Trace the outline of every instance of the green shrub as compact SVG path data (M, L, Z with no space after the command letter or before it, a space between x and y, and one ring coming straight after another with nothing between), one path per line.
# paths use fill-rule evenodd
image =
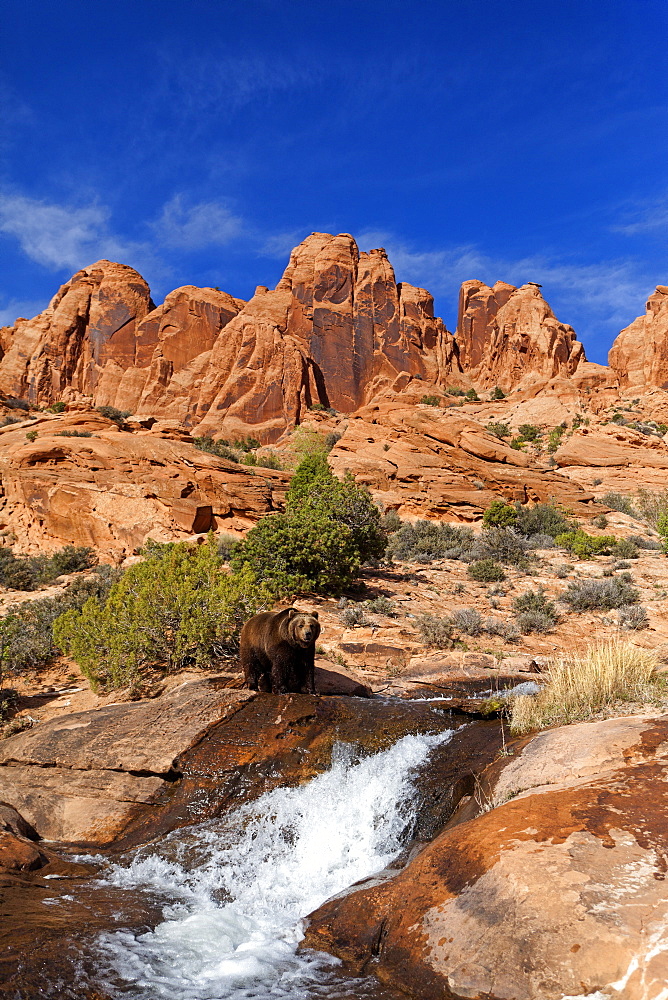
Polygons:
M248 453L260 447L260 441L250 436L246 436L235 440L232 443L233 448L244 453Z
M46 412L59 413L64 412L66 408L66 404L62 401L57 401L47 407Z
M67 546L51 555L22 556L15 556L11 549L0 545L0 585L14 590L33 591L52 582L61 575L80 571L90 567L94 558L93 551L87 547Z
M630 497L621 493L612 491L607 493L600 498L601 503L614 510L625 514L638 519L638 513L633 506Z
M388 544L388 552L391 557L401 561L426 563L443 558L460 559L469 552L474 542L474 535L470 529L457 527L450 524L431 521L418 521L404 524L391 535Z
M440 397L433 395L423 395L419 402L426 405L433 406L441 406L443 401Z
M90 438L94 435L89 431L69 430L58 432L53 436L59 436L79 438ZM38 432L34 431L30 432L36 436Z
M623 560L639 558L639 550L636 544L628 538L622 538L617 540L610 553L617 558Z
M505 573L503 567L491 559L484 559L472 563L468 566L467 573L474 581L490 583L505 580Z
M518 512L515 506L504 502L503 500L494 500L485 511L483 515L483 526L486 528L494 527L505 528L515 526L518 516Z
M38 432L35 430L31 430L26 433L26 439L30 442L32 443L36 440L38 436Z
M484 427L488 432L500 438L509 437L511 433L511 429L507 423L497 422L490 422Z
M365 602L365 604L372 613L381 614L391 617L395 617L396 613L394 603L382 594L373 600Z
M607 610L637 603L639 599L639 591L630 584L628 580L621 577L615 577L611 579L581 581L570 583L560 599L569 605L573 611L583 611L599 609Z
M459 387L447 387L446 392L450 395L460 397L466 395L463 389Z
M593 518L592 522L593 526L600 530L604 530L608 525L608 519L604 514L600 514Z
M237 573L224 572L215 536L211 533L205 545L191 547L184 543L167 546L129 569L112 586L106 599L90 597L80 610L70 610L54 622L54 638L60 648L75 659L94 687L123 687L137 682L141 668L146 664L172 670L187 662L199 666L207 665L215 656L233 648L243 622L258 611L271 606L272 595L246 565Z
M515 523L516 530L521 534L526 536L543 535L549 535L554 539L559 535L569 531L571 524L565 516L554 504L544 503L539 503L532 506L523 506L519 504L514 505L518 516Z
M522 450L526 442L522 437L514 437L510 443L510 447L515 450Z
M525 613L539 613L551 619L552 625L558 620L558 616L555 604L548 599L542 588L535 590L530 590L515 598L512 603L514 612L518 615Z
M479 396L474 388L470 388L465 394L465 398L470 401L479 401Z
M404 523L395 510L389 509L381 516L381 526L388 535L393 533L401 529Z
M522 566L527 564L527 543L510 528L490 528L484 530L481 537L474 542L469 554L472 561L490 559L509 565Z
M588 534L581 529L560 534L555 539L557 546L564 548L580 559L588 559L603 554L609 553L616 543L615 536L593 536Z
M124 411L112 406L105 405L96 407L96 410L104 417L111 420L121 426L127 418L131 415L131 411Z
M560 446L562 437L564 432L564 428L560 426L557 426L550 431L548 438L548 444L547 449L549 453L555 453L559 446Z
M523 424L518 427L519 436L525 441L532 442L538 440L541 435L540 429L534 425L528 424Z
M324 447L327 452L330 452L337 443L341 439L342 435L340 432L330 432L325 435L324 441Z
M525 635L533 633L546 633L551 631L555 625L555 621L550 616L538 611L528 611L519 613L515 617L515 622L518 630L521 634Z
M373 501L367 488L358 486L349 472L341 482L331 473L325 455L305 456L299 465L291 482L286 498L286 513L287 517L311 518L318 521L328 520L335 524L349 529L361 563L382 557L387 545L387 537L381 526L381 512Z
M223 439L215 440L209 436L193 438L193 443L196 448L201 451L232 462L238 463L240 458L239 454L229 447L229 441Z
M492 392L490 398L492 400L501 400L507 397L506 395L499 386L496 386Z
M661 549L661 543L653 539L646 536L636 535L628 536L628 540L638 547L639 549L656 551Z
M346 524L336 522L307 510L297 514L273 514L262 519L246 536L236 549L232 557L232 566L238 570L246 564L277 596L300 592L315 592L337 594L348 587L358 574L362 560L352 529Z

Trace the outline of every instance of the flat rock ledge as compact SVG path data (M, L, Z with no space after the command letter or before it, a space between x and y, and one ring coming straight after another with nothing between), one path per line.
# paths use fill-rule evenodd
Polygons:
M553 1000L596 993L632 1000L655 1000L665 996L668 979L668 898L665 879L668 868L668 717L647 715L571 725L516 743L510 756L489 766L488 774L443 830L403 871L387 882L364 884L328 902L311 915L304 946L332 952L357 971L372 971L386 982L424 1000L483 997L493 1000Z

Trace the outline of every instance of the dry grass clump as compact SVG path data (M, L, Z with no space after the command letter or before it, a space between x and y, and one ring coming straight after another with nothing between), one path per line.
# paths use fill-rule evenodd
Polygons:
M555 659L550 666L545 685L536 696L519 696L512 701L511 732L518 734L593 718L604 710L625 702L645 703L665 693L665 684L657 674L658 660L653 652L637 648L629 643L613 640L593 646L583 655L574 655Z

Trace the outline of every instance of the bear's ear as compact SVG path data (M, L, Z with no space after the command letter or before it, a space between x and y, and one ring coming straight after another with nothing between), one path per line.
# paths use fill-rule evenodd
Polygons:
M289 607L291 608L286 609L288 619L290 619L297 615L298 613L297 609L293 607Z
M312 611L311 614L311 616L318 620L319 616L317 611Z

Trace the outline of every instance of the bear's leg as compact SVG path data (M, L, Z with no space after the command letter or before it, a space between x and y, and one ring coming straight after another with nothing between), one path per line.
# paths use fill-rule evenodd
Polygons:
M240 660L243 671L246 684L249 689L254 690L264 690L261 686L264 672L262 665L251 649L242 649L240 653Z
M306 688L307 693L316 694L315 683L315 664L314 666L315 650L307 652Z
M291 655L284 656L278 655L272 660L271 677L271 690L273 694L280 694L298 691L298 686Z

